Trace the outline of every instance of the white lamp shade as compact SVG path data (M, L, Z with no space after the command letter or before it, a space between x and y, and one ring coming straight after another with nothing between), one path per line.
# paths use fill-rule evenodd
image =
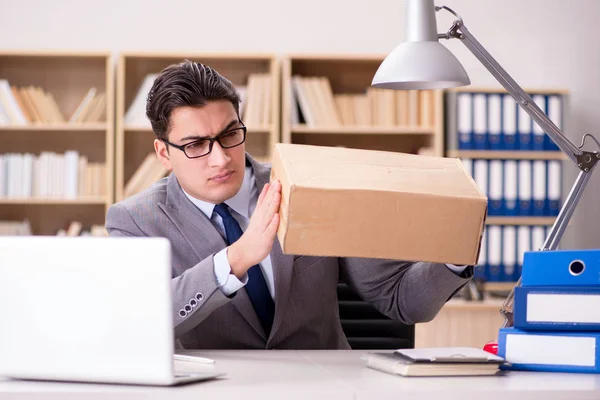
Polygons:
M441 89L469 85L470 81L466 72L460 63L450 51L438 42L437 23L436 24L434 0L406 0L405 28L406 32L406 42L400 44L388 55L380 66L373 79L372 86L379 88L404 90Z
M387 56L378 69L372 81L372 86L379 88L402 90L441 89L470 85L470 80L462 65L450 51L437 41L403 42L398 46Z

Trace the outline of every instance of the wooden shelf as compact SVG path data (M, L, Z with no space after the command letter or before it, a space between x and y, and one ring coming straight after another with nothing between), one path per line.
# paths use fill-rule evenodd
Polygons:
M466 309L481 310L492 309L499 310L501 307L504 301L503 299L485 299L482 301L472 301L461 299L452 299L445 303L444 308L451 309ZM492 290L499 290L497 289L489 289ZM486 285L486 290L488 290L487 287Z
M213 68L238 87L247 85L249 76L253 74L268 74L270 89L269 124L265 126L253 126L249 124L245 145L246 151L255 158L265 162L269 162L274 144L280 141L279 123L280 97L279 93L280 75L278 58L274 54L258 53L224 53L126 52L121 54L117 65L116 128L115 196L117 201L124 199L124 190L127 183L147 155L154 151L153 144L154 136L149 125L131 120L131 122L141 126L126 124L125 115L132 104L147 74L157 74L167 66L189 60L203 63Z
M546 217L524 216L495 216L493 217L489 217L485 220L487 225L552 225L557 217Z
M274 54L267 52L234 52L189 52L155 51L128 51L122 54L129 58L141 58L149 61L154 60L161 64L165 62L172 63L179 63L185 59L194 60L198 60L200 59L212 61L226 61L235 60L264 62L265 60L274 58Z
M26 125L0 126L2 145L1 153L31 154L38 158L43 151L62 154L70 150L78 152L80 163L87 159L87 167L105 165L105 171L94 173L94 179L102 188L103 196L88 196L70 199L62 198L28 198L6 197L0 198L0 220L28 220L31 224L33 234L53 235L74 221L80 221L86 230L92 225L104 225L107 208L113 203L114 170L114 62L111 52L32 50L0 50L0 77L7 80L11 86L21 89L32 87L39 88L41 93L51 94L62 118L49 118L48 112L41 113L38 104L17 102L29 119L42 120L66 120L66 122L52 123L33 122ZM104 93L106 97L101 122L88 122L68 123L69 119L78 108L88 93L98 96Z
M125 132L144 132L153 133L152 128L148 126L143 126L127 125L123 128ZM275 128L268 126L255 126L257 127L247 126L248 134L257 133L269 133Z
M430 128L414 127L387 127L365 126L353 126L331 127L309 127L305 125L296 125L291 128L292 134L356 134L383 135L433 135L435 134L434 130Z
M33 132L54 131L76 132L80 131L82 132L86 131L95 132L105 132L108 127L108 123L99 123L77 124L70 124L66 123L64 124L40 125L34 124L22 126L14 125L0 126L0 131L29 131Z
M559 151L484 151L448 150L448 157L453 157L471 159L521 159L528 160L526 159L537 160L566 160L567 156L563 153Z
M60 198L8 198L10 197L0 198L0 205L12 205L10 204L19 205L75 205L79 204L84 205L106 205L107 201L106 197L102 196L100 197L90 197L70 199Z
M516 284L516 282L485 282L484 286L484 290L487 291L501 291L499 292L507 291L511 291L514 287Z
M508 93L504 88L498 87L476 87L466 86L464 87L448 89L449 92L472 93ZM556 94L565 95L570 94L568 90L560 88L522 88L526 93L531 95L536 94Z
M443 91L433 91L429 93L413 91L407 93L406 98L399 97L397 91L381 91L376 93L370 91L372 79L386 55L382 54L294 54L286 55L282 60L282 142L323 146L338 146L361 149L391 151L410 153L422 153L426 148L428 154L443 156ZM327 109L331 110L331 92L334 97L334 107L338 112L342 125L309 127L305 125L301 106L298 111L299 119L291 117L297 104L292 83L295 77L308 78L327 78L319 80L297 80L301 98L305 98L304 105L308 104L309 116L313 114L315 122L319 125L327 119L320 110ZM393 119L398 124L406 124L406 119L411 126L381 126L369 124L369 119L389 123ZM351 113L348 108L357 109L363 101L370 110L363 114ZM361 126L344 125L343 121L350 125L353 118L358 120ZM308 90L306 85L316 84L315 90ZM382 104L391 104L390 108L382 108ZM352 97L341 98L337 95L348 95ZM382 110L378 115L372 110Z

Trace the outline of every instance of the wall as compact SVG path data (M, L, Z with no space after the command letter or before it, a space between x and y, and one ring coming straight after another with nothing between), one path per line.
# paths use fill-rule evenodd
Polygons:
M403 38L403 0L306 0L294 2L287 0L252 0L207 1L175 0L162 2L138 0L77 1L69 0L0 0L0 48L21 49L108 49L116 52L124 50L214 51L262 51L280 53L292 52L387 53ZM571 122L568 135L578 146L583 133L600 134L600 52L596 43L600 33L600 1L594 0L446 0L437 2L454 8L462 16L468 28L521 86L536 88L568 88L571 92ZM597 172L586 192L563 243L563 247L600 248L600 172ZM465 66L474 85L499 86L496 82L459 41L444 42L458 57ZM448 13L438 15L438 31L445 31L452 20ZM565 180L568 188L574 178L575 168L570 167Z

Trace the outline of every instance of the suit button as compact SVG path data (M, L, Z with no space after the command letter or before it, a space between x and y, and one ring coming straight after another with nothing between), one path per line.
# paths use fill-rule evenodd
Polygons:
M187 316L187 312L183 309L179 310L179 313L180 317L185 317Z
M201 302L202 301L204 297L202 293L197 293L195 297L197 301Z
M184 308L186 312L190 313L189 312L193 309L192 308L189 304L186 304Z
M191 299L189 303L192 307L196 307L198 303L195 299Z

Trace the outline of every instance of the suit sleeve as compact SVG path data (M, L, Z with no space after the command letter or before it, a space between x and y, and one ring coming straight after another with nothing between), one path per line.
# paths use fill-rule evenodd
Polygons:
M236 293L227 297L220 288L215 274L214 253L190 268L185 270L182 274L171 279L171 287L173 299L173 312L175 337L178 338L194 328L215 310L232 300ZM129 211L119 203L109 207L106 219L106 229L111 237L132 237L149 236L139 226Z
M434 318L445 303L449 299L473 277L473 267L469 266L459 275L450 270L443 264L420 262L413 263L400 261L358 258L340 258L340 271L342 279L362 298L371 304L383 314L393 319L401 321L406 324L411 324L430 321Z

